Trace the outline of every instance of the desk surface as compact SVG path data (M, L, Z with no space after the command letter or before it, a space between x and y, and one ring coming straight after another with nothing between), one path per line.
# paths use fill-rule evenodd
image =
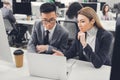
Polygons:
M70 73L68 77L68 80L109 80L111 67L107 66L103 66L99 69L95 69L91 63L83 61L75 60L76 59L72 59L68 60L68 61L67 65L71 67L71 69ZM45 79L43 78L30 76L29 74L27 62L25 59L25 55L24 57L24 66L21 68L17 68L16 69L15 64L11 64L3 61L0 61L1 65L0 66L0 79L3 80L51 80L49 79ZM15 49L16 48L11 48L11 52L13 52Z
M79 61L77 59L75 65L73 65L71 73L68 79L69 80L109 80L110 74L110 68L111 70L110 66L102 66L102 67L98 69L94 68L92 64L88 62L83 61Z
M21 24L32 25L34 24L35 20L16 20L17 24Z
M39 21L41 19L31 20L26 20L18 19L15 21L19 24L25 24L30 25L34 25L34 23L35 21ZM65 18L59 17L58 16L57 20L65 20Z
M116 23L116 21L101 21L102 24L104 29L105 29L109 31L115 31ZM19 24L22 24L33 25L36 20L17 20L15 21ZM63 18L59 18L56 20L66 20Z

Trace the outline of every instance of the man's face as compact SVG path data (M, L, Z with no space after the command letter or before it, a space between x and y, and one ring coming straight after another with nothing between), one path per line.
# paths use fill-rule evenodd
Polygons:
M49 30L53 28L56 22L56 20L57 16L55 12L53 11L54 12L45 13L41 13L41 17L42 21L44 27L47 27L45 28Z

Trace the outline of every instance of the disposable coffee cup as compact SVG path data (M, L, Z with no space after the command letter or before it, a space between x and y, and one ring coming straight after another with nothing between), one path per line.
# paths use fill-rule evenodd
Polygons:
M31 16L28 15L27 18L27 20L31 20Z
M15 59L16 67L18 67L18 68L23 66L23 56L24 52L23 51L19 49L20 50L16 50L15 49L14 54Z

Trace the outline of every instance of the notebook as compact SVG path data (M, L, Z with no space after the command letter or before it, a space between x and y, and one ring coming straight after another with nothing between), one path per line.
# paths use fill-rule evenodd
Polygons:
M11 63L12 62L13 62L12 56L9 45L6 32L4 24L1 10L0 11L0 60L3 60Z
M26 57L27 56L28 65L29 67L29 71L30 75L39 77L44 78L46 78L56 80L67 80L67 74L66 67L67 69L66 62L66 57L62 56L49 55L45 54L30 53L27 53Z

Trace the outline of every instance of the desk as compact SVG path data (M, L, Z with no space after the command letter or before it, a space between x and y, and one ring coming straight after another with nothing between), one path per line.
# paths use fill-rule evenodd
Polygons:
M36 20L16 20L17 24L22 24L29 25L33 25L35 21Z
M27 35L30 35L31 34L33 25L34 25L35 21L40 21L40 19L30 20L26 20L18 19L16 20L17 24L29 25L28 26L28 30L30 34ZM58 16L57 20L65 20L65 18L59 17ZM28 37L28 39L29 39L29 38Z
M103 66L99 69L95 69L91 63L83 61L73 59L69 59L71 60L68 60L68 65L71 65L72 64L70 73L68 77L68 80L109 80L110 72L111 67L107 66ZM10 64L6 62L2 61L0 61L1 65L0 63L0 79L3 80L51 80L49 79L48 79L37 77L30 76L29 74L27 62L28 61L24 60L24 66L21 68L17 68L16 69L15 64ZM15 49L16 48L11 48L11 52L13 52ZM25 51L24 51L25 53L27 52Z
M36 21L40 21L40 19L30 20L24 20L18 19L16 20L17 24L21 24L32 25L33 26L35 22ZM65 20L65 18L59 17L58 16L57 20Z
M22 20L18 19L17 21L16 19L16 24L21 24L28 27L27 28L27 29L29 33L27 33L28 37L27 38L29 39L32 32L32 28L36 20Z
M73 65L71 73L68 79L69 80L109 80L111 67L109 66L102 66L101 68L97 69L93 67L92 63L87 62L78 60L75 61L77 62Z
M107 21L101 20L101 22L103 26L103 28L109 31L115 31L116 23L116 21L115 20L109 21ZM20 24L32 25L33 26L35 21L40 21L38 19L36 20L16 20L17 23ZM65 20L65 18L57 18L57 20Z
M110 21L106 21L102 20L101 21L103 28L109 31L111 31L115 32L116 25L116 21L114 20Z

